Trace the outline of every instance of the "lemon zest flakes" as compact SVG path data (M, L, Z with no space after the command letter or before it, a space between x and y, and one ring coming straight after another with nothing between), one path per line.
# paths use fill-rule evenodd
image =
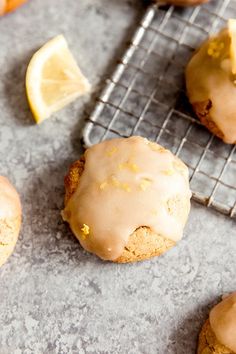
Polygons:
M118 148L114 146L115 147L110 148L107 152L108 153L106 153L108 157L112 157L116 152L117 154Z
M222 52L225 47L225 44L216 40L212 40L209 44L207 52L207 54L211 57L215 59L219 58Z
M105 181L104 182L100 184L99 188L102 190L103 190L107 187L108 183L109 182Z
M119 164L119 168L120 170L127 169L133 172L135 172L135 173L140 171L140 170L137 164L136 164L132 162L124 162L126 163L121 163Z
M162 173L166 175L171 176L174 174L175 174L175 173L174 169L170 169L168 170L163 170Z
M121 186L121 188L127 192L131 192L131 190L130 186L126 183L122 183Z
M149 142L148 144L151 149L151 150L161 153L163 153L167 151L165 148L153 142Z
M111 182L114 187L122 189L127 192L131 192L131 188L130 188L129 184L125 183L121 183L116 177L112 176L111 178Z
M81 229L82 234L82 238L84 239L89 235L90 231L90 229L88 225L87 224L83 224L83 227Z
M116 177L112 176L111 179L112 185L115 187L120 187L120 183Z
M185 166L179 159L175 159L177 160L174 160L173 165L173 167L177 170L181 172L185 170Z
M146 178L142 178L141 183L140 182L139 186L142 191L146 191L148 187L149 187L152 182L150 179Z

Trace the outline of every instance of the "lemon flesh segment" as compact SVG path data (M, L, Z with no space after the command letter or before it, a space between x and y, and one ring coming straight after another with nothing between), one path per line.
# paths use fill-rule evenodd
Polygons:
M230 39L231 40L230 47L230 56L232 68L232 72L235 76L236 72L236 19L230 19L228 22L228 27Z
M47 118L53 113L59 110L76 99L78 97L88 93L90 89L90 85L88 81L82 73L69 49L66 41L63 35L59 35L48 42L34 54L28 66L26 76L26 90L28 99L32 112L37 123L41 122Z

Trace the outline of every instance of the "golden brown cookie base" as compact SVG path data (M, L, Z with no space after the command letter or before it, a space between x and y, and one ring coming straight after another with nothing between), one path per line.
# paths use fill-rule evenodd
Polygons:
M207 100L203 102L193 103L192 105L195 112L198 117L204 126L206 126L207 129L219 138L223 140L225 143L229 143L222 132L219 128L214 121L211 116L211 112L210 111L212 106L212 102L209 100Z
M21 224L21 216L20 216L13 219L0 219L0 267L4 264L12 253L13 251L18 238L19 233Z
M125 248L122 254L115 262L120 263L126 263L130 262L141 261L145 259L148 259L155 256L159 256L175 245L173 241L167 239L153 232L147 227L141 227L134 232L130 235L128 243Z
M203 326L199 336L198 350L197 354L235 354L229 349L220 343L219 342L216 337L211 328L209 320L207 320Z
M140 227L134 232L130 235L128 243L125 248L121 256L117 260L113 261L119 263L124 263L140 261L151 258L151 257L158 256L162 254L175 245L173 241L165 238L153 232L147 227ZM82 155L81 159L72 164L68 174L65 178L65 206L68 201L75 191L78 185L80 177L84 169L84 165L85 161ZM182 216L185 218L185 215Z
M81 176L84 169L84 166L85 160L83 155L80 159L80 160L75 161L70 167L68 174L66 175L64 179L65 191L65 196L64 201L65 205L66 205L68 201L75 191L78 185L80 176Z
M208 2L210 0L155 0L162 5L167 4L178 6L194 6Z

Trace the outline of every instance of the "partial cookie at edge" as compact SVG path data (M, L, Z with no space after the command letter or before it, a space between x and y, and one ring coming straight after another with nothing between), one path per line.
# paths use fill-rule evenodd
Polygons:
M204 324L201 331L199 335L198 349L197 354L234 354L232 351L220 343L219 342L214 334L210 325L209 318Z
M21 205L19 196L17 192L10 182L4 177L0 175L0 267L7 261L9 257L12 253L16 244L20 230L21 224L22 213L21 209Z

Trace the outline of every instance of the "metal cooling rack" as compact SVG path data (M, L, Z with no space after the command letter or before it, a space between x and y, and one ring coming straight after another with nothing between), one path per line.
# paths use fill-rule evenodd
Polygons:
M149 6L128 48L105 87L93 112L83 130L83 140L86 148L105 139L124 136L139 135L144 136L163 145L181 158L188 166L190 170L190 181L194 199L209 207L213 207L219 211L232 217L236 217L236 146L226 145L207 131L196 118L193 113L184 92L184 69L196 47L201 44L204 39L224 26L227 19L236 17L236 0L211 0L208 4L194 8L178 9L172 7L159 7L155 5Z

